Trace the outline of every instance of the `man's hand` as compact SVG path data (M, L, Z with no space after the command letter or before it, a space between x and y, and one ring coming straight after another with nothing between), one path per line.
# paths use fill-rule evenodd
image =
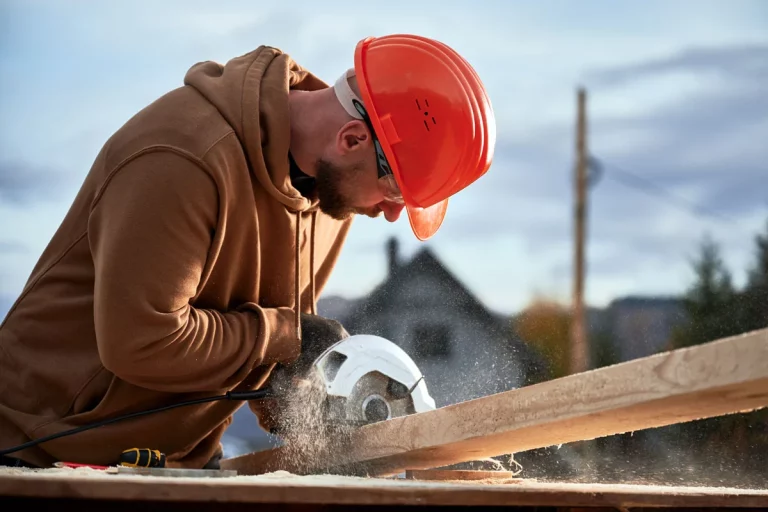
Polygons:
M317 315L302 313L301 318L301 327L302 335L301 354L299 358L293 365L297 376L306 374L310 367L317 357L330 347L340 341L349 337L349 334L340 322L322 317Z
M298 386L302 385L302 381L307 377L314 361L327 349L350 335L340 322L316 315L301 313L301 329L302 333L301 354L295 362L286 365L280 364L274 369L270 378L270 385L275 397L265 401L258 406L261 426L274 434L279 434L279 423L282 409L289 400L288 394Z

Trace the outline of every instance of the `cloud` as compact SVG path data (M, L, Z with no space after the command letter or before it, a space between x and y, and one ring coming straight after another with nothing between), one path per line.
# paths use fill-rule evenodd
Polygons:
M604 164L605 182L617 177L611 185L598 184L593 193L611 209L622 214L613 216L618 223L634 217L640 212L628 208L649 201L646 192L631 187L629 172L635 172L640 179L656 184L679 200L659 197L656 210L685 207L685 203L701 205L707 211L732 219L768 205L768 190L761 184L768 171L768 100L768 45L686 51L676 57L594 72L589 75L600 77L600 84L592 95L599 102L602 88L608 83L617 88L621 83L654 73L680 69L713 72L730 80L727 86L708 88L679 102L635 116L606 116L590 119L590 151ZM461 217L448 228L466 232L456 234L485 236L493 232L535 229L537 238L563 233L559 228L552 230L552 224L571 205L574 132L572 126L560 124L546 127L518 140L499 140L495 162L489 174L473 185L473 197L464 202ZM602 142L623 136L629 140L617 151ZM631 141L639 133L651 133L651 137L642 137L642 144L633 145ZM602 194L603 187L610 187L611 193ZM677 211L683 215L697 215L691 212ZM616 187L619 178L623 188Z
M606 159L633 169L645 179L689 199L709 211L734 220L740 216L764 209L768 202L768 191L762 184L768 172L768 90L768 44L725 48L692 49L667 58L594 73L598 92L606 86L617 87L633 80L644 80L666 73L681 72L692 73L702 81L701 91L675 104L633 117L605 117L595 121L596 149L600 158L600 134L654 133L642 148L627 147L618 151L607 150ZM618 208L620 199L605 198ZM717 76L718 82L713 85L707 78ZM609 163L605 173L610 176L611 168ZM618 167L612 170L621 173Z
M750 248L750 237L762 224L768 212L768 191L764 185L768 170L768 65L768 45L691 49L669 57L592 73L595 95L621 93L622 87L640 81L651 83L661 75L687 73L702 83L699 90L674 103L634 116L605 116L593 122L592 151L605 165L604 180L592 192L594 233L599 247L608 252L610 247L621 251L614 255L637 263L653 262L659 274L671 273L668 267L681 270L703 233L711 233L722 242L731 262L743 262ZM601 148L600 138L605 134L631 137L639 133L647 135L637 147L627 144L618 149ZM606 263L599 267L601 273L621 272ZM652 195L652 187L643 187L641 183L652 184L661 192ZM688 272L673 275L689 277Z
M709 78L716 77L729 82L736 81L768 80L768 44L746 44L724 47L712 47L690 48L669 57L588 72L585 77L592 86L616 86L651 76L667 73L694 73L698 75L705 75Z
M0 201L4 201L18 206L25 205L42 200L56 199L60 197L63 185L69 184L71 177L49 168L33 165L18 161L0 161Z
M691 277L687 263L703 233L711 233L723 244L730 263L742 264L755 231L761 228L768 213L768 189L764 185L768 170L768 45L686 50L672 57L588 72L590 104L598 104L610 95L621 95L638 82L648 83L651 91L646 111L642 104L630 112L589 115L589 148L603 167L603 176L589 192L587 240L591 298L605 302L626 287L636 290L654 288L663 293L681 291ZM441 236L483 245L507 238L517 239L525 254L509 254L510 267L535 257L536 280L549 269L550 279L561 283L561 290L568 290L572 273L573 215L574 124L552 123L513 138L501 134L491 172L472 186L472 193L455 197ZM666 73L690 73L700 85L691 93L661 101L653 96L655 78Z

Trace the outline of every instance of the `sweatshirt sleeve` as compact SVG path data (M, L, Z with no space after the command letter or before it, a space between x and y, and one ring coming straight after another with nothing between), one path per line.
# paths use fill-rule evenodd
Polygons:
M193 307L190 302L197 292L217 227L219 196L215 182L201 166L182 155L169 151L155 151L139 156L117 171L94 202L89 220L88 233L95 269L94 321L99 352L105 367L119 377L138 386L169 392L190 392L230 388L242 381L256 366L295 360L301 349L295 334L293 309L288 308L263 308L250 302L230 311L218 311Z

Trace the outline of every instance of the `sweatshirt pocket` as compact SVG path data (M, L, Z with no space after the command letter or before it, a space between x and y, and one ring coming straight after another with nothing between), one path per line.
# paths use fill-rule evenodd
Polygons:
M94 411L104 400L114 376L104 368L100 367L84 385L75 396L68 414L70 416L75 416L88 413Z

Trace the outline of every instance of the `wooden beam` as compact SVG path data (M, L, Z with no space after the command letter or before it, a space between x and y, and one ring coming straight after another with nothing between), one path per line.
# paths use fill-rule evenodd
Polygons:
M310 504L324 511L345 505L342 510L364 510L368 507L380 510L382 506L471 506L473 510L489 506L584 507L706 507L758 508L768 506L768 490L647 485L564 483L526 481L510 483L443 482L396 479L360 478L325 475L298 476L284 474L220 478L108 475L88 470L55 471L49 470L22 471L15 468L0 468L0 501L6 504L4 510L33 510L35 505L43 505L44 509L131 511L258 510L259 506L273 510L307 510Z
M283 448L222 460L222 469L237 469L240 474L255 474L278 470L297 473L332 472L351 474L392 475L411 469L428 469L495 456L728 414L750 411L768 406L768 328L689 348L680 349L469 401L427 412L398 418L362 427L329 448L323 456L311 461L285 460L281 455Z

